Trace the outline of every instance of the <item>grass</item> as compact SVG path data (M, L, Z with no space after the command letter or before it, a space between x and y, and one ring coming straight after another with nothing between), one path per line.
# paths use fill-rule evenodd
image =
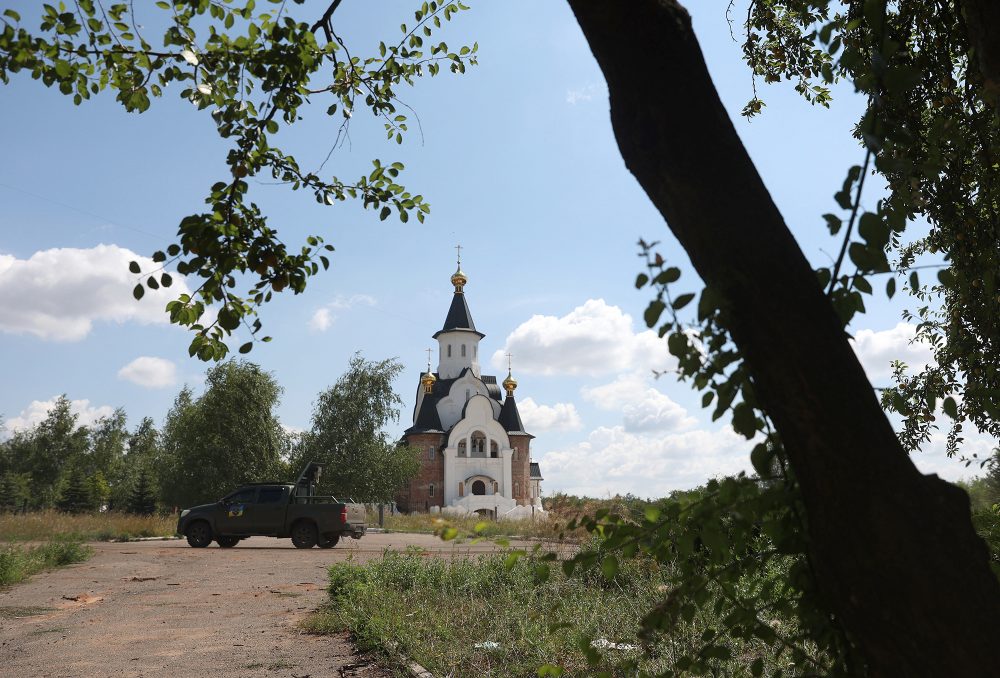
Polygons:
M457 516L421 513L386 515L384 519L384 528L389 531L401 532L432 533L438 532L444 527L456 528L460 534L477 534L484 537L505 536L556 539L561 537L571 539L584 538L582 531L567 532L565 528L565 521L553 520L527 520L499 521L485 520L479 516L461 517ZM477 526L482 528L477 532Z
M26 546L15 544L9 544L0 550L0 587L5 587L22 581L34 574L41 571L84 561L92 555L92 549L75 541L55 541L37 546Z
M560 667L568 675L594 675L602 670L611 675L636 675L638 668L655 675L673 667L676 658L700 646L701 635L716 627L720 620L712 617L709 609L696 613L690 622L643 649L638 634L642 615L665 598L668 577L656 563L646 560L629 560L611 582L595 571L568 578L557 565L550 568L547 578L538 578L540 564L524 557L509 567L503 555L457 560L428 559L414 552L386 552L381 559L360 567L347 561L330 567L330 604L307 620L305 629L318 633L351 632L363 649L379 651L391 660L404 653L437 675L471 675L489 677L534 676L546 663ZM719 675L751 677L751 663L761 657L768 676L781 667L787 677L796 675L794 668L774 662L772 648L759 640L727 640L733 657ZM592 653L595 647L602 657L597 664L589 664L584 651ZM638 664L630 669L622 665L629 660Z
M101 541L124 540L142 537L170 536L174 534L177 522L175 517L143 516L115 513L72 514L49 510L24 514L0 514L0 541L46 541L59 538L77 541Z

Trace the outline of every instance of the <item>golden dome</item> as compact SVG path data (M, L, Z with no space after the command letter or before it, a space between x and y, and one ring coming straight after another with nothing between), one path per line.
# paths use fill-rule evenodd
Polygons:
M426 393L431 393L433 389L434 385L437 380L433 373L429 371L423 374L420 380L424 387Z
M455 273L451 277L451 282L455 287L455 293L462 293L465 284L467 284L468 280L466 276L459 266Z
M507 390L507 396L512 397L517 386L517 381L511 377L511 372L509 369L507 378L502 382L503 387Z

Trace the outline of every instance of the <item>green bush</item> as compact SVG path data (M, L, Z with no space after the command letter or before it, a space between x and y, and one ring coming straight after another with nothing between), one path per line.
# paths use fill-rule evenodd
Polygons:
M9 586L19 582L40 571L84 561L92 555L92 549L76 541L56 541L33 547L27 547L11 544L0 550L0 586Z

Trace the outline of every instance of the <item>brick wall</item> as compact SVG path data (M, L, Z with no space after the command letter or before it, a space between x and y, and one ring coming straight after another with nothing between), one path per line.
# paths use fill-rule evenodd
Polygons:
M425 512L432 506L443 506L444 480L444 460L442 449L445 439L444 433L416 433L406 437L406 443L420 450L420 470L407 486L397 494L396 501L399 508L407 512ZM433 459L429 458L428 447L434 447ZM430 496L430 487L433 483L435 496Z
M530 472L530 437L521 435L510 435L511 445L517 449L517 459L512 461L512 478L513 488L516 492L514 498L518 505L531 505L529 484Z

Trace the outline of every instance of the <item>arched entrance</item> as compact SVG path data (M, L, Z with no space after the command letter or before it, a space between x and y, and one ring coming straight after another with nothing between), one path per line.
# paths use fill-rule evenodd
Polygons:
M493 510L489 509L479 509L474 512L478 515L484 518L494 519L494 514Z
M475 480L472 484L472 495L486 495L486 487L485 483L481 480Z

